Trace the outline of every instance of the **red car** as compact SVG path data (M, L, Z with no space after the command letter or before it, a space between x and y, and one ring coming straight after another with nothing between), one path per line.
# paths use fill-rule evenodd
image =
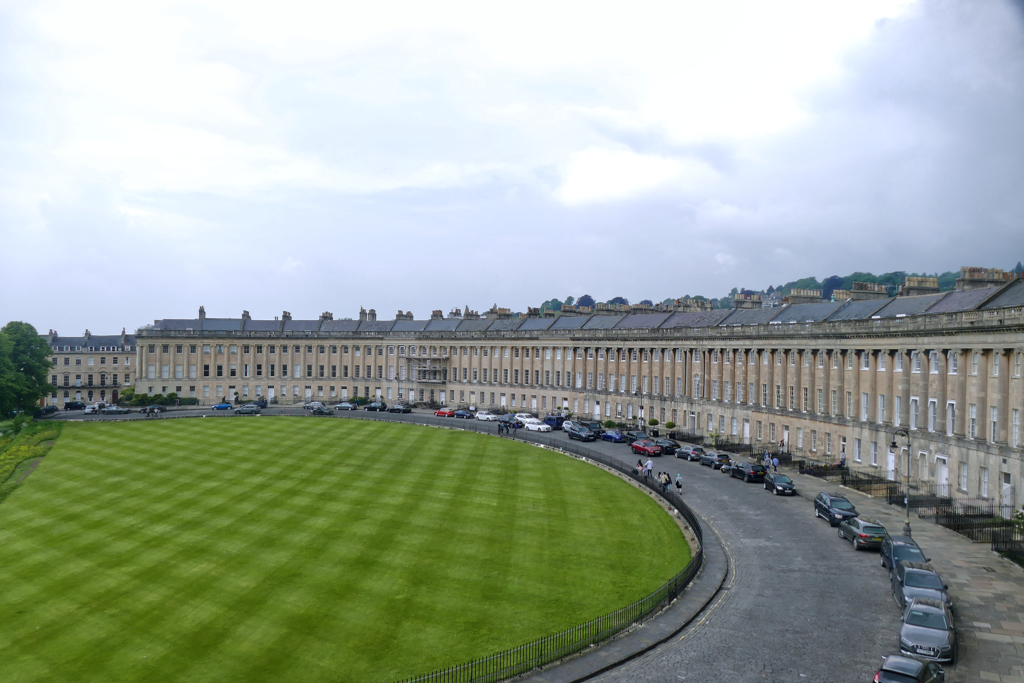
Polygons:
M661 455L662 451L661 447L648 440L637 440L631 444L631 449L633 453L648 455L648 456Z
M434 415L441 417L455 417L455 410L447 408L442 408L435 411Z

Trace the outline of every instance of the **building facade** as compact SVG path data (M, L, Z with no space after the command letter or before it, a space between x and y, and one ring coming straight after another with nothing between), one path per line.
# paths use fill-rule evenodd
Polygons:
M362 311L359 320L334 320L329 312L314 320L292 320L287 311L279 319L207 318L203 309L195 320L159 320L139 331L137 392L196 396L204 405L223 399L266 397L279 404L367 396L398 402L433 403L546 413L555 410L620 421L656 419L694 433L765 445L783 442L792 453L827 460L845 455L849 466L902 480L908 453L889 450L895 428L909 429L911 473L913 483L1020 506L1024 500L1019 483L1022 476L1021 421L1024 410L1024 279L988 287L924 295L786 304L778 308L743 307L730 310L676 310L515 318L497 307L483 316L467 311L420 321L401 311L395 320L377 321L374 311Z
M51 371L52 394L44 400L44 404L61 407L71 401L116 403L123 388L134 385L137 350L134 335L127 335L123 329L120 335L92 335L88 329L81 337L61 337L56 331L50 330L45 337L52 350L54 367Z

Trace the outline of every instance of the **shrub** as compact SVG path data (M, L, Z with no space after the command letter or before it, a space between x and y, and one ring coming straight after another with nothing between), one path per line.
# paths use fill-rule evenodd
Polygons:
M652 419L648 420L648 425L652 427L656 427L659 423L659 420L654 418L650 418Z
M615 421L611 420L606 420L603 424L604 427L608 429L612 429L617 427L617 423Z
M669 421L665 423L665 427L670 430L675 429L676 425L673 421Z

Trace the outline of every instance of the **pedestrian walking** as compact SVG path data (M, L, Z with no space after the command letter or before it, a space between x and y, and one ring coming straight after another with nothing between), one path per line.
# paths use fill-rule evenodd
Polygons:
M649 458L645 464L646 476L649 477L653 474L653 461Z
M659 480L662 486L662 491L667 492L671 484L671 480L669 476L665 471L660 474Z
M682 483L681 474L677 474L677 476L675 481L675 485L677 493L681 495Z
M779 460L777 456L772 459L772 463L773 471L777 472L777 468L779 463Z
M641 460L639 458L636 467L636 472L638 477L642 476L644 472L644 466Z
M840 454L840 467L845 468L846 466L846 455L845 450L842 450Z

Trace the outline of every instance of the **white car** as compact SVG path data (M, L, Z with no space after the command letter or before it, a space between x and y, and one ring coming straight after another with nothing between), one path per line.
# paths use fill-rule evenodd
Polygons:
M105 405L97 403L92 405L87 406L84 410L84 414L99 414L101 410Z
M483 421L498 421L498 416L488 411L478 411L476 414L476 419Z
M568 420L563 421L562 430L568 430L571 428L579 426L577 422L572 421Z
M535 416L530 413L524 413L516 413L515 418L519 421L524 424L530 420L536 419Z
M536 418L532 418L525 421L525 428L530 431L547 432L552 431L552 427L548 424Z

